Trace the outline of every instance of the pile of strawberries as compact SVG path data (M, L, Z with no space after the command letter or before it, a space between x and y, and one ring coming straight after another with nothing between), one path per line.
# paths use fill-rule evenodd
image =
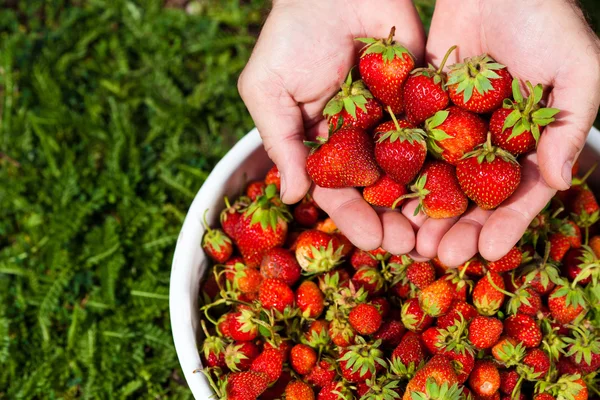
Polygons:
M356 400L494 399L583 400L600 396L600 265L599 204L586 182L589 173L573 182L572 189L559 193L532 223L520 242L504 258L491 263L477 256L458 268L448 268L437 259L419 263L404 255L392 255L382 249L365 251L355 248L309 196L293 206L285 206L279 198L280 177L274 166L263 180L249 182L243 194L221 212L220 228L208 228L201 245L214 263L202 285L201 316L204 339L201 352L205 374L219 399ZM342 125L311 157L318 157L330 146L341 154L355 147L364 158L354 168L338 170L319 184L343 178L343 185L354 184L358 172L368 200L385 200L384 207L392 205L405 193L403 185L414 179L421 166L392 171L398 157L423 163L426 158L425 140L443 161L428 161L415 183L425 212L434 216L448 216L447 204L451 202L452 213L465 209L467 201L459 187L481 206L493 206L510 191L506 188L485 189L475 181L483 172L506 174L516 163L512 154L533 149L540 128L552 118L548 114L536 114L542 90L534 87L528 100L521 98L516 84L512 99L503 103L513 108L498 108L512 85L507 71L484 56L457 66L444 86L445 75L430 68L408 75L413 60L405 50L388 42L368 40L359 68L373 95L392 109L392 121L379 130L373 162L371 138L364 130L381 118L382 109L361 82L348 83L338 98L344 106L327 105L334 125ZM392 97L389 87L374 84L368 77L378 76L374 64L383 58L396 75L407 72L394 82L403 82L403 100ZM473 147L485 142L487 121L466 108L492 113L491 125L497 134L479 149ZM393 114L405 109L407 120L399 120ZM471 74L475 75L475 90L470 91ZM426 132L414 127L426 120ZM493 182L499 187L509 181L497 179ZM457 105L447 109L448 97ZM462 158L474 150L478 156ZM454 165L458 165L459 177L457 182ZM416 99L426 99L416 108ZM489 89L480 95L478 87Z
M330 124L329 137L305 143L312 148L306 164L307 171L316 185L327 188L364 187L363 198L374 206L394 208L408 198L420 198L420 209L431 218L457 217L465 212L470 199L483 209L495 209L515 191L521 181L521 167L516 157L534 150L544 127L552 122L559 110L542 107L543 87L526 82L528 97L523 96L519 81L512 78L507 69L487 55L472 57L450 67L447 73L443 72L444 64L455 47L449 50L440 67L415 68L415 60L407 49L393 41L394 28L387 40L370 38L357 39L365 43L358 66L362 80L353 80L353 69L349 74L339 93L325 106L324 113ZM389 113L388 121L380 122Z

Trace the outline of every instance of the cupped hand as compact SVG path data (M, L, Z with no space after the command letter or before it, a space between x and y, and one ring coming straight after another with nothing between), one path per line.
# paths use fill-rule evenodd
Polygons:
M416 248L419 253L428 257L438 256L442 262L450 266L460 265L478 252L487 260L497 260L506 254L518 241L530 223L558 190L565 190L570 186L572 166L582 149L600 104L600 46L598 38L589 28L580 9L570 0L525 1L519 0L463 0L458 7L454 0L438 0L426 49L428 61L437 64L452 45L459 45L447 64L486 52L500 63L506 65L511 74L523 82L542 83L549 94L547 101L548 106L560 109L557 120L542 132L537 151L521 159L523 175L521 184L512 196L494 211L487 211L474 207L459 219L449 220L426 220L418 232Z
M360 37L387 37L392 26L396 26L395 38L409 49L418 60L422 60L424 49L424 32L416 10L410 0L373 0L368 2L352 0L280 0L275 2L250 59L239 80L239 91L260 133L269 156L276 164L281 174L281 194L283 202L292 203L299 201L309 190L311 183L304 166L308 150L303 144L304 139L327 134L327 127L322 115L325 104L337 92L351 67L357 63L358 51L362 45L354 39ZM372 249L382 246L392 253L406 253L415 247L415 235L410 220L398 212L377 212L363 200L357 189L327 189L316 187L312 197L333 219L344 234L356 245L364 249Z

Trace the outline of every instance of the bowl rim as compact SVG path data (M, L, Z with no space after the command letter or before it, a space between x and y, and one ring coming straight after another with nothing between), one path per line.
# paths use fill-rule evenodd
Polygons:
M191 315L198 312L196 305L198 292L193 293L198 287L199 273L199 265L194 265L190 255L197 251L200 246L200 240L203 230L196 232L189 232L199 225L196 219L200 212L211 206L205 198L213 199L212 194L219 191L225 180L234 173L243 162L255 151L261 147L262 143L258 130L254 128L233 146L229 152L217 163L196 195L187 213L177 241L173 259L170 280L169 307L172 333L176 351L186 380L195 399L202 400L208 399L213 393L204 375L193 371L202 367L198 350L197 335L197 327ZM588 136L587 145L600 155L600 131L593 126Z

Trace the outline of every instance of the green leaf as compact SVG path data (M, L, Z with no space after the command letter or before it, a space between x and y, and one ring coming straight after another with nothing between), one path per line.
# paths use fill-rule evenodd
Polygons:
M520 87L518 79L514 78L512 82L512 90L514 101L518 103L522 103L524 100Z
M438 111L434 116L427 120L427 126L430 128L435 128L440 125L445 121L449 114L449 111L445 110L441 110L443 111Z
M532 117L538 119L548 119L553 117L560 112L560 110L555 108L542 108L532 113Z
M534 101L533 99L534 104L538 104L541 100L543 95L543 87L541 84L537 84L534 88L533 91Z
M343 99L344 109L354 118L356 118L356 106L352 99L348 97L347 97Z
M518 110L513 110L507 117L503 125L502 132L507 129L513 127L521 118L521 112Z

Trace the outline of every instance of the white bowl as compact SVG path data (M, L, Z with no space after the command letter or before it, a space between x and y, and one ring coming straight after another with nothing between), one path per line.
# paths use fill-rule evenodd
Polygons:
M223 196L234 197L248 180L264 177L272 163L264 151L258 131L254 129L235 145L215 167L197 194L188 212L178 239L173 260L170 284L170 310L172 329L177 354L187 382L196 400L207 400L213 393L203 374L194 371L202 367L198 349L202 346L198 335L200 330L199 325L198 300L200 279L210 264L200 246L204 231L202 221L203 213L208 209L207 219L211 223L217 223L220 210L224 207ZM600 131L592 127L587 146L581 157L582 170L584 170L600 159ZM589 181L600 189L600 169Z

